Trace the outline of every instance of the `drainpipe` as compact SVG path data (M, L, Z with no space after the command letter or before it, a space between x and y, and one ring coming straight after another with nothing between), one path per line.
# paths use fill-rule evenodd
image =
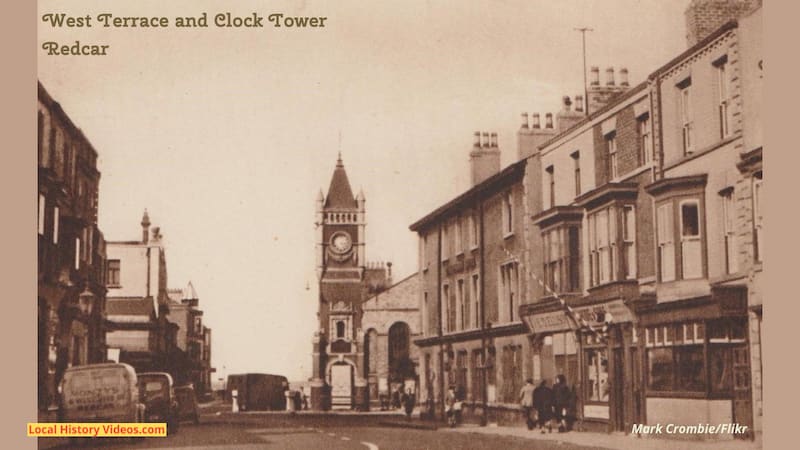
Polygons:
M437 249L437 314L438 318L437 333L439 340L439 351L438 356L439 374L438 378L439 384L439 390L441 402L440 411L441 417L445 418L444 383L444 373L443 369L444 365L442 337L443 336L442 321L442 277L441 273L442 269L442 227L440 226L438 230ZM446 222L443 224L446 226Z
M483 403L481 419L481 426L486 426L488 422L488 379L486 370L487 352L486 344L485 295L485 252L484 229L484 217L483 202L479 200L480 236L479 248L480 248L480 305L480 317L482 360L483 364L482 377L483 390L482 397Z

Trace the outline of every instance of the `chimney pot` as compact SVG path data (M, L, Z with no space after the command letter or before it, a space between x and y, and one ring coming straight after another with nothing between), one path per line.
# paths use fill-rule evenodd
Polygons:
M593 86L599 86L600 83L599 78L599 67L597 66L592 66L590 69L590 84Z
M619 70L620 80L620 86L625 86L625 87L629 86L628 75L628 69L623 67Z
M546 128L551 129L553 128L553 118L552 113L546 113L545 118L546 123L545 126Z
M583 112L583 104L584 102L583 95L576 95L575 100L575 105L576 103L575 110L578 112Z
M614 71L613 67L609 67L606 69L607 79L607 86L614 86L615 84L614 75Z
M488 147L490 146L490 142L489 133L487 132L483 132L483 147Z
M476 147L480 147L480 133L479 131L475 131L474 134L474 141L473 146Z
M535 129L539 129L540 127L540 114L538 113L533 113L532 118L533 116L532 123L533 121L532 127Z
M498 133L494 132L490 134L491 140L491 144L490 146L495 148L498 147L497 142L497 134Z
M521 114L522 118L522 121L521 128L526 129L530 128L529 127L529 122L528 113L526 112Z
M570 97L568 96L564 96L563 99L563 103L565 111L567 111L567 112L571 110L571 106L572 102Z

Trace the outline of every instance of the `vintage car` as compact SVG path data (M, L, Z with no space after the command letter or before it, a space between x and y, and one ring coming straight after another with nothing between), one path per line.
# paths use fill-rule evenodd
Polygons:
M182 385L174 388L174 389L178 404L178 421L190 420L195 424L199 424L199 410L195 390L192 384Z
M179 424L178 417L178 406L174 390L172 377L168 373L160 372L146 372L138 374L138 378L139 394L141 401L145 406L145 422L163 422L167 424L167 432L172 433L176 432Z

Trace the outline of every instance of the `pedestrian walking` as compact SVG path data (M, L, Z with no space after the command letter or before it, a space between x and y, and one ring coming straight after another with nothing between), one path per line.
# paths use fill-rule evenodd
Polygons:
M526 380L526 384L520 390L519 398L528 429L533 430L535 423L531 415L534 408L533 398L535 389L533 384L533 380L530 378Z
M308 410L309 408L308 402L308 398L305 392L303 387L302 386L300 391L301 393L302 405L302 409L304 410Z
M542 434L544 431L546 424L549 432L552 432L552 426L551 421L553 414L553 393L551 389L547 384L547 380L542 380L539 385L533 392L533 403L537 413L538 419L537 421Z
M562 374L557 375L557 382L553 387L553 394L554 412L555 419L558 425L558 432L567 432L566 421L567 409L569 405L570 397L570 391L567 385L566 377Z
M567 431L571 431L573 428L577 420L577 409L578 397L575 385L573 385L569 391L569 396L565 419L566 423L566 427Z
M459 420L460 408L460 403L456 393L456 387L452 385L449 388L445 398L445 407L447 419L450 427L455 427Z
M415 403L415 396L411 388L409 387L404 395L403 400L403 404L406 414L407 420L410 420L414 409Z

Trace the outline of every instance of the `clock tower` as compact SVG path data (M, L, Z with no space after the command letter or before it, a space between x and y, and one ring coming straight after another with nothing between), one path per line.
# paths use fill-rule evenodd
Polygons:
M339 408L348 409L366 406L366 383L361 366L364 353L361 329L361 303L365 297L365 198L362 192L354 197L340 154L326 196L320 191L316 201L316 241L315 245L317 278L319 282L318 327L313 340L313 370L311 384L312 407L316 409Z

